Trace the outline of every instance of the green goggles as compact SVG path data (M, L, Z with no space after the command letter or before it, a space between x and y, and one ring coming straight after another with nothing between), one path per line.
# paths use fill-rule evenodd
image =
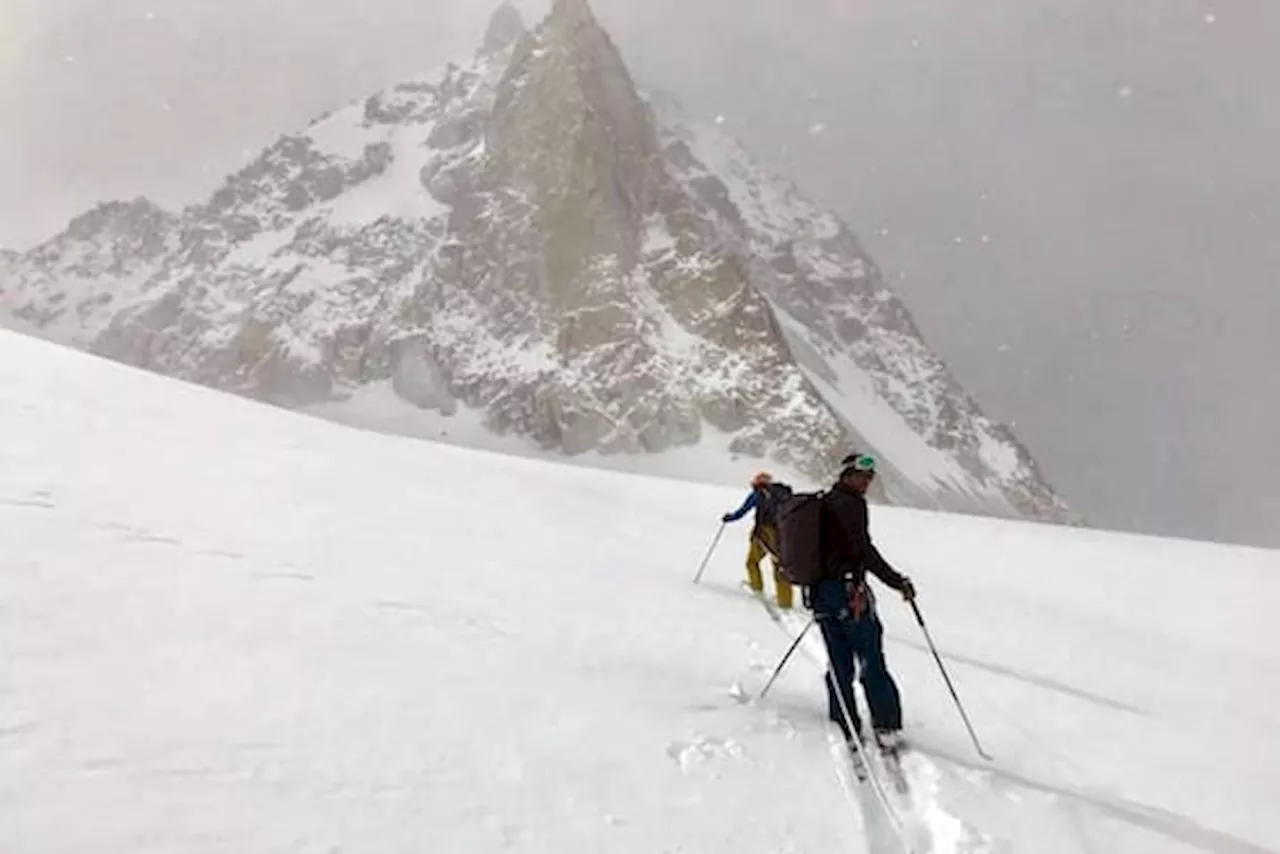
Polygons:
M868 474L874 476L876 473L876 459L870 455L862 454L845 458L842 462L842 476L846 476L851 473L857 473Z

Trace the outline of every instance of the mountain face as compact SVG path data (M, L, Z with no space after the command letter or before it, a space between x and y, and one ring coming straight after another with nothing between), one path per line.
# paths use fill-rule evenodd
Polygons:
M829 477L836 460L853 449L877 451L883 459L882 497L897 503L1062 521L1071 515L1010 431L986 418L929 347L846 225L761 168L718 128L684 117L675 104L640 96L622 58L583 0L556 0L548 18L530 32L510 6L499 11L474 62L396 85L280 139L202 203L173 216L142 200L104 205L74 221L64 234L21 256L0 259L0 307L21 327L126 363L275 403L356 421L373 393L393 400L409 420L480 424L488 435L515 437L545 451L618 459L703 447L739 460L738 468L769 467L815 480Z

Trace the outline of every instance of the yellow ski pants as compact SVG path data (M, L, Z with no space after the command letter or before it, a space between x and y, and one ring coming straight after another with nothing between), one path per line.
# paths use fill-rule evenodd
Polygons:
M770 556L774 571L773 575L776 589L776 600L779 608L791 608L793 604L793 588L781 573L778 558L778 536L776 528L770 525L762 525L752 536L746 562L748 581L752 590L758 593L763 593L763 579L760 563L766 556Z

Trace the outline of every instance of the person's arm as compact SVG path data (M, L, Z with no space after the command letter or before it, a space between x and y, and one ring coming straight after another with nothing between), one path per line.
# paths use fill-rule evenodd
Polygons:
M848 535L852 536L861 553L865 570L876 576L880 581L909 599L914 598L915 592L910 580L896 570L885 560L871 540L867 507L865 501L860 501L855 506L851 501L842 506L845 518L841 522Z
M753 490L748 495L741 506L735 511L725 514L721 520L727 523L739 520L755 507L757 500L757 493Z
M866 569L891 588L899 592L909 599L914 598L915 592L911 581L905 576L895 570L881 555L868 536L865 545L866 549L864 565Z

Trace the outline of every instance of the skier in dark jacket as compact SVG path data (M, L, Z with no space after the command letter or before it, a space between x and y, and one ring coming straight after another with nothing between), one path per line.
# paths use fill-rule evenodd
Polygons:
M863 741L862 724L856 708L853 684L857 663L861 664L860 680L865 691L877 740L885 748L896 749L901 743L902 714L898 689L886 666L883 649L883 630L865 580L868 571L910 601L916 594L910 580L893 569L870 541L866 493L875 476L875 459L868 455L851 455L845 458L837 481L824 497L826 508L823 531L824 577L809 588L809 599L819 623L833 666L826 676L830 716L850 741L852 737L841 710L838 686L859 740Z
M777 556L778 552L777 511L780 504L793 492L787 484L773 482L771 475L766 472L759 472L751 480L752 489L738 510L723 515L722 522L729 523L737 521L754 508L755 515L746 562L749 586L755 592L763 595L763 577L759 564L767 554L773 564L777 605L786 610L793 606L793 588L781 573Z

